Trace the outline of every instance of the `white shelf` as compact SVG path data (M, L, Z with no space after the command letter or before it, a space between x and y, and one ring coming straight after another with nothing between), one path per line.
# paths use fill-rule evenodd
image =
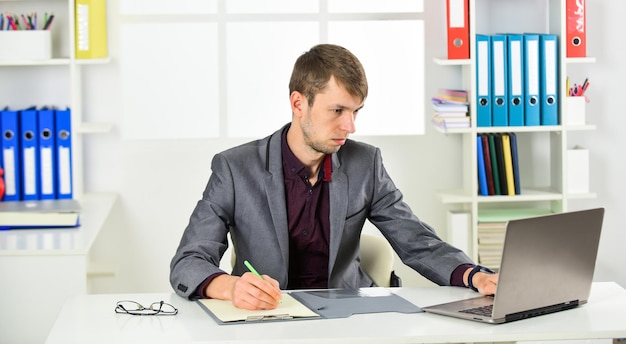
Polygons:
M591 124L587 124L585 125L576 125L554 126L519 126L497 127L488 127L466 128L449 128L447 129L434 126L437 131L444 134L458 134L481 133L492 133L513 132L517 133L526 132L558 132L566 130L569 131L578 131L595 130L597 125Z
M66 57L59 58L55 58L43 60L0 60L0 66L6 67L19 66L46 66L69 65L73 64L80 65L96 65L107 64L111 62L111 58L87 59L73 59Z
M482 210L508 208L548 208L554 212L568 211L570 200L596 198L594 193L586 193L574 194L562 191L567 189L568 175L567 171L568 157L567 151L572 144L569 140L569 133L596 130L596 124L571 125L567 124L568 117L565 94L567 78L567 69L569 65L595 63L595 57L573 58L565 58L566 42L561 41L558 84L561 91L559 120L564 124L551 126L477 127L474 117L472 121L472 127L447 129L434 126L437 131L444 134L463 135L462 142L463 162L457 183L464 186L460 189L444 190L437 194L441 202L453 209L462 209L471 213L472 221L470 236L472 244L470 255L478 262L477 227L478 212ZM469 24L470 40L474 40L476 34L494 34L498 32L538 32L555 34L560 37L565 37L565 16L566 0L552 0L544 2L523 2L491 0L469 0L469 12L471 19ZM502 195L478 196L478 176L476 135L485 133L545 133L550 135L520 135L518 142L519 156L525 160L520 162L521 173L529 173L521 178L521 195ZM459 70L459 79L463 85L450 87L467 89L470 95L476 95L476 86L475 47L471 44L470 59L460 60L449 60L445 58L434 58L434 63L441 66L462 66ZM475 116L476 106L474 99L470 98L470 115ZM524 17L523 13L543 13L536 18L530 19ZM546 187L535 187L533 183ZM532 142L524 140L537 140Z
M113 125L112 123L90 123L84 122L79 125L78 129L78 133L84 134L88 134L107 133L111 132Z
M589 131L597 129L595 124L587 124L585 125L567 125L565 126L566 130L571 131Z
M586 63L594 63L596 62L596 58L594 57L584 57L580 58L566 58L566 63L570 63L574 64L579 63L585 64Z
M438 58L434 58L433 60L436 64L444 66L465 65L470 65L471 61L470 59L456 59Z
M84 59L76 59L74 60L77 65L96 65L107 64L111 62L111 58L109 56L108 58L104 58Z
M446 204L479 203L494 203L517 202L526 202L549 201L559 200L563 198L563 194L555 190L548 188L523 188L520 195L513 195L483 196L477 195L461 189L450 190L446 190L439 193L439 197L442 203Z
M41 60L0 60L0 66L46 66L65 65L69 65L72 61L68 58L51 58L53 59Z

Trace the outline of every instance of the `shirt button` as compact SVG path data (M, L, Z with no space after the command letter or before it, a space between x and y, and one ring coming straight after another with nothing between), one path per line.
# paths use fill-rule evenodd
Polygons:
M309 235L308 234L308 230L303 230L302 234L305 236Z

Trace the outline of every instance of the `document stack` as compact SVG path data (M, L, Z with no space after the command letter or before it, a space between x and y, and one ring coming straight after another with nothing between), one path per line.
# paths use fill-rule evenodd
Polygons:
M453 128L470 128L470 118L468 114L469 107L467 91L463 90L440 89L437 96L432 98L432 104L434 113L432 121L435 126L445 130Z
M499 270L506 231L507 221L512 220L519 219L550 214L551 210L538 208L518 209L482 209L478 211L478 259L480 264L494 270Z
M0 111L0 129L2 133L1 145L2 150L1 165L4 177L5 191L1 196L2 201L27 201L69 199L73 198L72 176L71 115L70 109L55 109L47 107L38 108L34 107L16 111L7 108Z
M506 221L499 221L495 222L478 222L478 254L479 264L483 265L493 270L499 269L506 227Z

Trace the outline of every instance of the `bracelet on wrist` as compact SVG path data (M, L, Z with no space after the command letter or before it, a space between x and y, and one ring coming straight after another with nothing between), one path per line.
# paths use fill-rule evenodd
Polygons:
M476 273L480 272L492 274L494 273L494 271L490 269L483 266L477 265L470 271L470 272L468 276L468 288L472 289L474 291L478 292L478 290L473 284L473 278Z

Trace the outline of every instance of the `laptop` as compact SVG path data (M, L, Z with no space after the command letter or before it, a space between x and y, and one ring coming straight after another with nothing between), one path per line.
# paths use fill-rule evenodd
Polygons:
M430 306L421 308L427 312L494 324L504 323L574 308L587 302L592 283L604 213L604 208L584 210L546 215L522 219L510 220L507 224L496 293L494 296L483 296Z

